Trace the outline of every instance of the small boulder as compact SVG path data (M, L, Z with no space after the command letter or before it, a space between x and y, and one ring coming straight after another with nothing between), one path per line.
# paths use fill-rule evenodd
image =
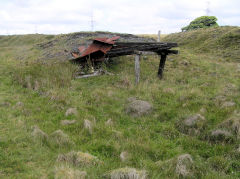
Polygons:
M126 113L129 114L134 117L139 117L146 114L150 113L152 110L152 106L149 102L140 100L135 100L131 102L127 105L126 109Z
M216 129L218 130L213 130L210 135L210 140L214 142L232 142L233 138L233 136L229 131L222 129Z
M68 135L66 134L61 130L58 130L54 132L49 136L51 144L59 146L65 146L72 145L73 143L70 139Z
M63 126L70 125L76 123L76 120L61 120L61 125L65 125Z
M71 108L67 109L67 111L65 112L65 116L73 115L77 115L78 113L77 109L75 108Z
M176 173L179 177L188 177L192 176L192 172L193 162L192 158L190 154L184 154L182 155L181 155L177 158Z
M227 101L222 104L222 108L232 107L236 105L236 103L235 102Z
M183 122L185 126L189 127L193 127L198 123L196 122L203 121L205 120L205 116L204 118L201 114L198 114L191 116L184 120L184 122Z
M163 91L165 93L174 94L176 92L171 88L164 88Z
M60 154L57 159L57 162L61 162L75 166L80 167L86 167L99 164L102 163L101 161L97 159L98 158L88 153L84 153L80 151L77 152L73 151L66 154Z
M138 170L134 168L130 168L126 167L125 168L121 168L113 170L107 174L106 173L106 178L113 179L147 179L147 172L144 170Z
M89 120L84 120L84 128L88 130L91 135L93 131L93 123Z
M0 108L2 106L6 107L4 106L9 107L11 104L9 102L1 102L0 104Z
M201 132L200 131L204 129L205 123L205 117L200 114L197 114L190 116L186 118L183 122L181 121L178 122L178 127L181 132L191 135L197 135Z
M237 115L234 115L228 119L222 122L219 126L220 128L227 129L233 133L235 135L236 135L237 138L240 138L240 116L239 114L235 114Z
M128 160L129 158L129 153L127 151L123 151L122 153L121 151L120 158L122 162L124 162Z
M238 148L237 147L237 152L240 153L240 144Z
M135 97L129 97L127 100L128 103L132 102L138 99Z
M75 169L73 169L68 166L60 166L55 168L55 174L54 179L85 179L87 175L87 172L86 171L82 171Z
M24 106L24 103L20 101L16 103L16 107L17 106L21 107Z
M106 126L113 126L113 120L112 119L108 119L105 123Z
M33 126L32 129L32 133L31 133L33 137L36 142L42 142L40 143L47 141L48 137L48 135L40 129L39 128L38 126Z

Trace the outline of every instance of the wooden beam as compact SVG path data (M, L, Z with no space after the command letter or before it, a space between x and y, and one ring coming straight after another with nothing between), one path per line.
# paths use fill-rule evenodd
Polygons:
M140 57L141 53L137 52L135 56L135 83L138 84L140 80Z
M158 74L158 76L161 80L163 77L163 73L166 60L167 54L166 53L163 53L159 54L161 57L159 65Z

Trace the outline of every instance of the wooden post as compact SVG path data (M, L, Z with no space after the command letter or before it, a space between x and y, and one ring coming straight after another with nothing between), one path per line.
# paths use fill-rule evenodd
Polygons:
M135 75L136 79L135 80L136 84L138 84L140 79L140 55L138 52L135 56Z
M159 29L158 34L158 42L160 42L160 37L161 31Z
M162 53L158 55L161 55L161 57L159 65L158 74L158 76L161 80L163 77L163 73L166 59L167 55L166 53Z

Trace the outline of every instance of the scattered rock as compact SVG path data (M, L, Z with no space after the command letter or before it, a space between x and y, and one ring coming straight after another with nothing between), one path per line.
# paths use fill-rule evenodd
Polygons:
M98 158L88 153L84 153L80 151L77 152L73 151L66 154L60 154L57 159L57 162L62 162L73 165L74 166L83 167L95 165L102 163L102 162L97 159Z
M188 177L192 176L192 172L193 162L192 158L190 154L184 154L182 155L181 155L177 158L176 173L179 177Z
M233 115L231 118L230 118L222 122L219 126L220 128L227 129L233 133L235 135L236 135L237 138L240 138L240 115L238 114Z
M177 124L180 131L186 134L193 135L197 135L201 132L200 131L204 129L205 125L205 117L200 114L197 114L193 115L187 118L182 122L183 121L179 121L178 124Z
M119 139L123 136L122 132L116 130L112 130L113 133L116 138Z
M8 102L2 102L1 101L0 106L4 106L9 107L11 104Z
M38 126L33 126L32 129L32 133L31 133L35 141L40 142L42 142L47 141L48 137L48 135L40 129L39 130Z
M163 90L164 93L174 94L176 92L171 88L166 88L164 89Z
M76 123L76 120L61 120L61 125L70 125Z
M206 114L206 109L205 108L201 108L200 111L200 113L204 114L205 112Z
M152 105L146 101L139 100L135 100L131 102L130 102L126 108L126 113L129 114L134 117L139 117L146 114L150 113L152 110Z
M240 144L237 150L238 153L240 153Z
M65 116L73 115L77 115L78 113L77 109L75 108L71 108L67 109L67 110L65 114Z
M91 135L93 130L93 125L91 121L87 120L84 120L84 128L88 130Z
M34 83L34 88L32 88L36 91L38 91L40 87L39 83L40 82L36 81Z
M165 161L160 161L156 162L156 164L159 168L161 173L165 173L164 174L169 176L169 178L195 178L194 176L196 171L194 170L195 166L195 163L194 163L191 155L189 154L183 154L176 157L175 157ZM200 172L199 170L198 172Z
M129 103L134 101L137 100L136 97L130 97L127 99L127 103L128 101Z
M123 151L122 153L121 151L120 158L122 162L124 162L128 160L129 158L129 153L127 151Z
M198 114L191 116L184 120L184 122L183 122L185 126L190 127L194 127L197 123L197 122L205 120L205 116L204 118L201 114Z
M86 171L82 171L74 169L73 169L67 166L60 166L55 168L55 174L54 179L85 179L87 175L87 172Z
M228 107L232 107L236 105L236 103L235 102L227 101L223 103L222 106L223 108Z
M113 126L113 120L112 119L108 119L105 123L105 125L109 126Z
M216 142L232 142L233 138L233 136L229 131L222 129L219 129L212 131L210 135L210 140Z
M25 80L26 84L26 88L31 89L32 89L31 78L31 76L26 76Z
M16 107L17 106L21 107L24 106L23 102L19 101L16 103Z
M50 138L51 143L55 145L61 146L65 146L72 145L73 143L70 139L68 135L66 134L61 130L58 130L54 132L49 136Z
M226 96L225 96L219 95L221 96L218 96L214 98L214 102L218 105L219 105L226 101L227 100Z
M188 66L190 64L189 61L185 60L184 60L180 63L183 65Z
M147 172L144 170L138 170L134 168L130 168L126 167L124 168L122 168L116 169L110 172L106 175L107 178L116 179L147 179Z

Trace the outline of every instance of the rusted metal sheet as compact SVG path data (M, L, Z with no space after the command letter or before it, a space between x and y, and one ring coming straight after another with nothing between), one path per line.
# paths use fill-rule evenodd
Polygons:
M81 46L78 48L79 52L72 52L73 57L76 58L83 58L90 55L94 55L101 59L104 55L105 54L112 48L115 41L116 40L120 38L119 36L114 36L116 37L108 38L96 38L94 39L92 44L90 44L86 49L85 46Z

